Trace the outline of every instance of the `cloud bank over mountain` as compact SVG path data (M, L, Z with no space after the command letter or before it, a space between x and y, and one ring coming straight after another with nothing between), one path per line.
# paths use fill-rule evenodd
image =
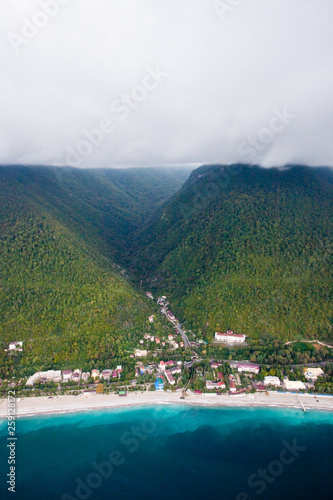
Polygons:
M301 163L312 165L333 165L333 61L332 2L328 0L269 0L236 1L232 0L121 0L46 0L18 2L3 0L0 26L2 37L0 48L1 68L0 91L0 163L46 164L103 167L245 162L260 163L265 166Z

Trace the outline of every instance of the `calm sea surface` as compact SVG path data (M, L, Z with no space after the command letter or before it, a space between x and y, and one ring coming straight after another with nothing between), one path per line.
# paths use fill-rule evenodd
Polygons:
M16 494L8 492L6 483L8 470L7 422L0 421L0 470L1 476L0 499L49 500L57 499L68 500L179 499L274 500L333 500L333 413L324 412L274 409L212 409L178 406L151 407L116 409L73 414L18 419L16 449Z

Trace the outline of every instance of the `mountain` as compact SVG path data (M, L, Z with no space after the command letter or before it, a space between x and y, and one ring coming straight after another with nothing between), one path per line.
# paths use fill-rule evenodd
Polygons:
M332 339L333 307L333 173L331 168L312 168L301 166L265 169L256 166L238 165L205 165L195 170L180 190L157 211L149 223L137 234L133 256L133 270L148 284L170 296L176 314L189 327L202 334L206 340L211 340L215 331L224 331L228 328L259 338L270 335L283 339L289 339L302 337Z
M150 328L147 317L158 308L123 278L117 257L121 255L124 261L134 233L155 208L181 185L190 171L169 169L85 170L39 167L18 167L0 167L0 336L2 343L0 366L5 376L12 368L12 362L20 374L28 374L35 369L78 365L82 367L104 366L128 357L127 349L137 344L141 334L149 328L157 334L169 328L165 320L157 320ZM5 345L14 340L24 340L23 355L8 357L4 352Z

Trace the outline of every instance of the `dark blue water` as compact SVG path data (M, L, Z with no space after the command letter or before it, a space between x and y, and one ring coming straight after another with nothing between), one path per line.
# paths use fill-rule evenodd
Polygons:
M237 500L261 499L266 500L306 500L310 499L333 500L333 417L332 413L273 409L209 409L174 406L160 406L152 408L132 408L37 418L19 419L16 449L16 494L9 493L5 483L8 470L7 423L1 421L0 430L1 445L0 449L1 479L0 498L45 500L132 499L142 500L153 499L203 499L210 498Z

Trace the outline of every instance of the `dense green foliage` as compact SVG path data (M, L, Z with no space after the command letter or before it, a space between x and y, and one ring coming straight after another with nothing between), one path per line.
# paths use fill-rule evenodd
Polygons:
M82 171L67 169L10 167L0 169L0 256L0 340L0 377L11 376L14 367L21 375L30 374L34 369L63 368L76 365L86 369L109 366L129 357L128 352L145 330L157 335L171 328L163 318L150 325L147 317L156 311L157 307L123 278L117 265L112 260L129 240L135 229L156 205L181 184L185 174L154 169L145 171ZM3 351L9 341L24 341L23 353L8 354ZM169 178L169 186L164 188L165 178ZM154 194L150 195L152 187L156 187ZM147 192L143 191L147 182Z
M202 167L194 171L181 190L157 212L155 218L137 237L134 265L137 273L145 273L146 281L171 296L176 315L188 326L203 334L205 340L212 340L214 331L224 331L229 328L253 337L273 336L284 339L292 339L296 337L332 339L333 300L333 175L331 169L299 167L280 169L264 169L239 165L228 167L214 165Z

